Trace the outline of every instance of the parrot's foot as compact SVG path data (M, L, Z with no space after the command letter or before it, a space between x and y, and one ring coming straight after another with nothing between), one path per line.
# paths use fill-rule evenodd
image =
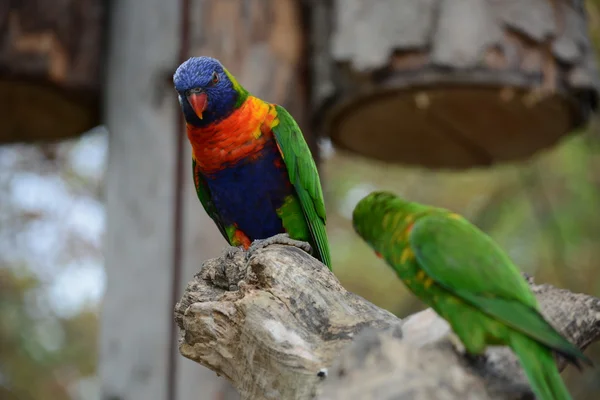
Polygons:
M484 352L479 353L479 354L471 352L466 348L460 338L454 333L450 333L448 336L449 341L455 349L457 353L461 354L469 364L474 365L481 365L486 363L487 357L486 353Z
M287 233L282 233L265 239L255 240L252 244L247 251L247 257L248 259L257 251L271 245L276 244L286 245L296 247L308 253L308 254L312 254L312 248L309 243L293 239L291 239Z
M228 245L228 246L224 248L222 252L221 257L227 259L231 259L239 252L243 252L244 250L242 246L235 247L235 246Z

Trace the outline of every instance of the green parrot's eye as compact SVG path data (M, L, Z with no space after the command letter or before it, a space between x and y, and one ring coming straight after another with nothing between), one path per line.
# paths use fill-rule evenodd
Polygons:
M214 72L213 73L211 79L211 85L214 85L219 82L219 76L216 71Z

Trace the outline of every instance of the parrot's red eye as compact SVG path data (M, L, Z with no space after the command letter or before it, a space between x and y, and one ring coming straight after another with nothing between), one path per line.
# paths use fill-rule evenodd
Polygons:
M211 79L211 84L214 85L219 82L219 76L216 71L214 72L213 73Z

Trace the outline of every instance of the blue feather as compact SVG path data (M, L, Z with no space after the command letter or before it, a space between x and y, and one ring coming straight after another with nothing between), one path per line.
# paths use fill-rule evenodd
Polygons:
M236 224L250 239L265 238L284 232L282 222L277 213L277 209L281 207L288 196L295 194L289 180L285 167L277 168L275 163L280 156L273 141L264 147L259 158L251 161L243 160L222 170L206 176L207 183L211 192L211 196L219 215L225 226Z
M185 117L187 122L195 126L200 127L208 126L214 122L222 120L231 114L234 110L239 97L240 93L236 91L233 84L225 72L223 67L218 60L208 57L192 57L180 65L177 69L173 77L175 88L179 95L179 100ZM207 93L209 101L201 119L196 115L187 99L187 92L195 88L201 88ZM217 74L219 78L217 83L212 82L213 73Z

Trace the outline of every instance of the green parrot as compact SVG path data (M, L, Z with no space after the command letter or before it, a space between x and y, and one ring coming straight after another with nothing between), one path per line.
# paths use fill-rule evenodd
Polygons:
M374 192L362 199L353 210L353 226L356 231L378 255L388 263L410 290L448 322L469 353L475 355L483 354L487 345L507 345L515 352L538 400L563 400L571 398L561 378L553 357L554 350L579 368L579 359L591 364L578 348L569 342L548 323L541 314L537 300L517 268L497 244L487 235L462 217L447 210L407 201L387 192Z

